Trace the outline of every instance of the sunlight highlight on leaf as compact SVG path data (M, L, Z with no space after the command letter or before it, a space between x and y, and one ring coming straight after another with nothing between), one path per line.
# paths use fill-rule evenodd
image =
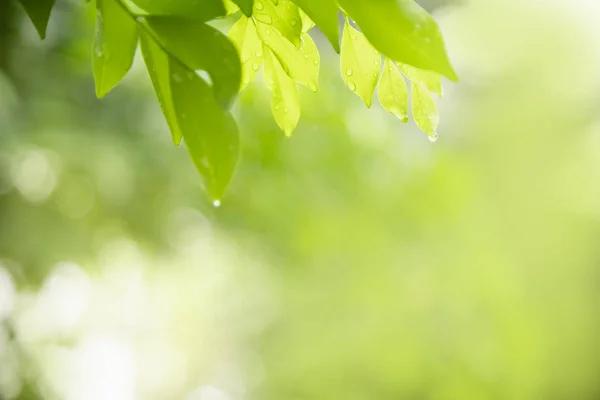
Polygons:
M408 120L408 91L404 78L393 62L387 58L385 58L382 76L379 82L378 91L378 96L380 103L385 110L394 114L405 124Z

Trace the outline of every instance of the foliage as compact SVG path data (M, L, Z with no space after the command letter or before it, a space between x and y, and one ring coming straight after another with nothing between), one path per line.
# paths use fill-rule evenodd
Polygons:
M235 171L239 156L239 137L230 109L238 92L246 88L264 64L264 81L272 93L271 111L277 124L289 137L295 129L301 116L298 83L316 92L318 88L320 53L308 32L317 24L337 52L341 52L341 74L349 89L361 97L367 107L371 107L375 89L379 83L378 97L383 108L395 115L404 123L408 120L408 93L404 75L411 81L412 113L416 123L434 142L437 137L438 111L430 92L441 96L441 76L457 81L457 76L449 62L438 26L429 14L412 0L384 0L372 1L350 0L206 0L96 0L97 16L93 66L97 97L103 97L121 81L131 67L138 41L160 104L176 145L184 139L193 160L203 178L205 191L218 204ZM20 0L43 39L53 0ZM227 37L208 23L231 14L240 14ZM344 26L340 44L338 10L344 14Z

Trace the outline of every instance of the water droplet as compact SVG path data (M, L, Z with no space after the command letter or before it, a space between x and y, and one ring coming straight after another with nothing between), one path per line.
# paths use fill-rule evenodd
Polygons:
M348 68L346 71L346 75L349 76L351 76L353 73L352 69Z
M259 71L258 70L260 66L259 64L255 63L252 65L252 69L255 71Z
M256 57L258 57L262 56L262 52L260 51L256 51L255 54Z
M308 58L308 55L305 54L303 55L304 59L308 60L309 56Z
M214 200L213 202L213 206L216 208L220 207L221 203L220 200Z
M198 76L211 86L213 85L213 83L211 77L206 71L202 70L196 70L195 72L197 76Z
M266 32L267 35L271 35L271 29L269 28L267 28L265 32Z
M351 90L354 91L356 90L356 86L354 82L348 82L348 85Z
M181 76L177 73L173 73L172 75L172 79L176 82L178 82L178 83L182 81Z
M313 92L317 92L318 90L318 85L312 82L310 82L309 85L309 89L313 91Z
M283 113L288 113L289 111L289 110L286 106L283 111L285 112Z
M319 62L316 58L313 62L314 65L318 65L319 63Z
M356 35L350 35L351 39L354 40L356 39Z
M378 59L374 60L374 64L377 66L379 66L381 62L379 61L381 60Z
M145 22L145 18L141 16L138 16L135 18L136 22L140 23L144 23Z
M102 57L103 55L103 50L101 46L96 46L95 49L95 53L97 57Z
M428 137L430 142L435 143L437 141L438 137L438 135L436 131L433 135L429 136Z
M255 9L260 11L264 9L264 6L262 2L260 1L256 1L254 5Z

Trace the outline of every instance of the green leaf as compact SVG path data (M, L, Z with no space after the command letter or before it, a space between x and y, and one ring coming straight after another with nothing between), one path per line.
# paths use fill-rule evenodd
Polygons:
M220 201L236 170L240 154L240 143L238 130L234 120L230 113L223 110L215 100L211 89L207 83L202 79L175 60L170 57L169 62L173 107L176 113L178 124L183 134L185 142L192 159L203 179L206 192L217 205Z
M237 12L238 10L239 12L239 7L231 0L225 0L223 1L226 12L227 17L228 16Z
M306 33L315 26L315 24L305 12L300 9L299 8L300 17L301 15L302 27L302 33Z
M237 4L243 13L249 18L252 14L254 0L233 0L233 2Z
M285 71L293 80L306 86L314 91L318 91L318 79L320 63L320 58L318 50L311 37L305 33L301 35L302 47L298 49L283 37L279 32L268 25L256 21L256 29L259 37L265 45L269 47L277 57Z
M426 70L419 69L408 65L397 63L398 67L406 77L412 81L420 83L424 85L430 92L435 93L438 97L442 98L442 84L441 75L435 72Z
M302 30L302 22L297 5L288 0L280 0L276 1L270 0L255 0L254 5L253 17L264 24L272 26L288 40L297 47L301 47L301 42L300 38Z
M428 135L433 142L438 138L437 129L439 122L439 116L437 107L435 102L431 95L425 86L419 83L413 81L411 84L412 106L412 112L416 125Z
M383 108L397 116L402 122L408 122L408 91L404 78L392 61L385 57L383 72L378 87L378 98Z
M140 14L146 16L150 15L155 16L177 16L204 22L226 15L226 10L222 0L124 0L127 2L132 3L141 10Z
M192 71L205 71L210 76L215 97L224 109L230 107L239 90L241 81L241 69L240 60L235 46L219 31L208 25L176 17L147 17L141 23L151 31L152 36L167 53L175 58Z
M102 98L114 87L118 84L127 73L131 67L135 53L138 38L137 27L133 19L117 2L119 0L97 0L97 18L94 41L93 64L93 72L97 97Z
M257 34L255 25L252 20L243 15L232 27L229 32L228 36L238 51L242 64L242 83L240 91L244 89L255 77L263 61L263 56L262 43Z
M362 33L353 28L346 19L342 40L341 51L341 73L346 85L362 99L368 108L371 106L373 93L377 84L380 72L381 56L377 50L372 46Z
M340 53L339 36L339 31L338 8L337 4L335 0L296 0L296 2L301 9L316 23L319 28L325 35L328 39L337 53Z
M296 84L285 72L277 57L265 46L264 53L265 60L264 73L264 78L266 85L272 93L271 109L276 122L288 138L292 134L298 123L301 112L301 108L298 94Z
M435 71L454 81L459 80L449 61L440 30L434 19L422 8L412 0L339 0L340 5L357 24L368 39L382 54L393 60L419 68Z
M41 39L44 39L46 35L46 30L51 11L55 2L54 0L19 0L36 29Z
M173 141L175 145L179 145L181 141L182 135L178 125L174 107L173 106L170 81L169 61L166 53L146 34L140 28L140 39L142 54L153 85L161 108L171 132Z

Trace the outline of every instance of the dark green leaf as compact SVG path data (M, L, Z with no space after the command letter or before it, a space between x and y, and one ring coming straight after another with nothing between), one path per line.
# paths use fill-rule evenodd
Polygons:
M139 13L143 15L166 16L177 16L204 22L226 15L226 11L222 0L125 0L133 4L141 9Z
M54 0L19 0L35 27L41 39L45 39L47 24L53 7L55 2Z
M177 118L173 106L170 81L169 63L167 54L146 34L141 30L140 39L142 54L152 82L160 105L171 132L174 144L179 146L182 136L177 122Z
M205 71L211 78L215 97L224 108L228 108L239 91L241 80L241 67L239 55L234 45L219 31L208 25L175 17L147 17L141 23L148 28L161 47L192 71Z
M221 199L225 190L232 178L239 160L240 148L238 129L233 118L229 112L223 111L215 99L209 86L193 72L189 70L171 58L169 61L173 104L184 139L192 159L204 180L205 190L215 203Z
M339 0L339 4L358 25L369 41L384 55L394 60L420 68L436 71L454 81L459 80L450 63L438 25L428 13L412 0Z
M234 3L238 5L240 9L246 16L250 17L252 14L254 0L233 0Z
M94 41L93 70L97 96L100 98L104 96L115 86L119 83L129 70L132 64L137 44L137 27L131 16L118 4L118 0L97 0L97 13L96 32Z
M340 52L339 35L338 7L335 0L295 0L299 7L316 23L318 27L325 35L329 40L338 54Z

